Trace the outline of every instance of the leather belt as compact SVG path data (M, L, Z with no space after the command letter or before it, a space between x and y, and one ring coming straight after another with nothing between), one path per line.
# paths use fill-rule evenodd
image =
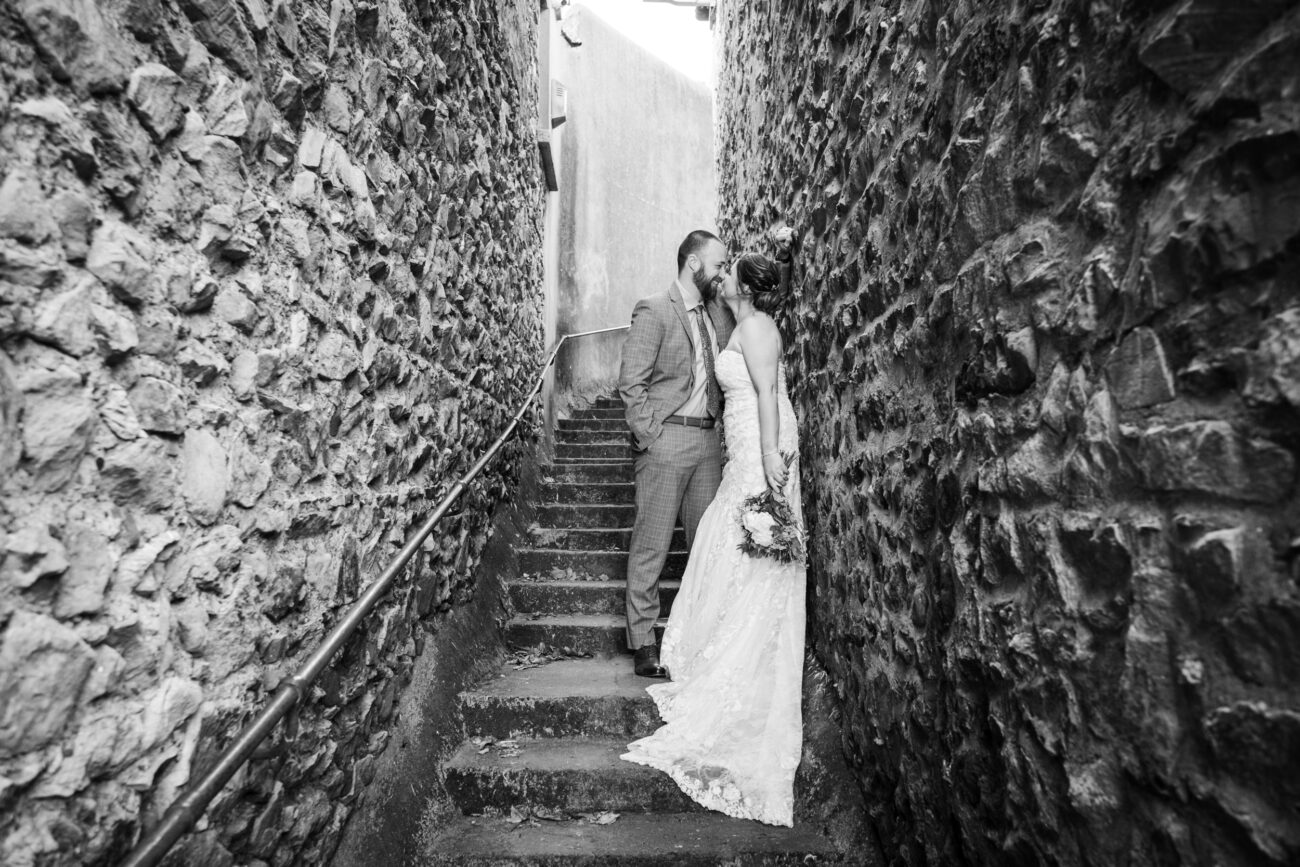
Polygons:
M711 418L690 417L677 415L670 415L662 421L667 424L675 424L704 429L710 429L714 427L716 423L715 419Z

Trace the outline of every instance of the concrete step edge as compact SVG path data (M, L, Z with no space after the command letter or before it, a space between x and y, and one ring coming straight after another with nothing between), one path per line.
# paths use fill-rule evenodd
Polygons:
M536 618L530 617L523 620L516 618L507 622L507 626L514 624L563 627L624 630L626 623L625 616L618 614L551 614ZM656 628L666 627L666 618L661 617L656 624ZM666 580L661 578L661 583Z
M690 811L703 808L688 799L665 773L618 758L626 751L626 737L518 738L509 752L497 744L485 749L468 738L444 764L448 794L464 813L478 812L487 807L506 809L518 805L539 805L562 810L612 810L639 813Z
M516 546L516 552L521 556L532 554L552 554L561 553L574 556L607 557L615 555L626 557L628 552L609 549L569 549L543 548L528 546ZM684 550L669 551L669 557L683 556L688 552ZM599 504L603 505L618 505L616 504Z
M457 817L429 841L419 867L486 867L490 865L567 865L571 867L614 867L623 863L639 865L663 864L678 867L716 867L720 865L787 865L845 863L827 840L808 828L779 828L708 812L621 814L607 825L595 824L594 817L585 820L512 822L508 817Z
M528 587L539 585L549 587L572 589L582 588L603 589L617 589L622 590L626 588L626 579L589 580L553 579L548 579L534 580L512 579L507 581L507 587L522 586ZM680 589L681 578L661 578L659 583L662 588Z

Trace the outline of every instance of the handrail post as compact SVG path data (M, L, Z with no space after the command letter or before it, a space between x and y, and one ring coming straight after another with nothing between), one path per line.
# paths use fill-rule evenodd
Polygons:
M168 807L160 821L141 838L122 863L120 867L152 867L162 859L180 837L190 829L213 799L285 716L300 705L314 682L337 652L375 606L454 503L515 432L532 402L538 395L562 345L568 339L627 329L629 324L564 335L556 341L540 371L536 382L503 432L463 476L454 483L419 529L406 543L377 579L366 588L295 673L283 679L265 706L223 751L213 766Z

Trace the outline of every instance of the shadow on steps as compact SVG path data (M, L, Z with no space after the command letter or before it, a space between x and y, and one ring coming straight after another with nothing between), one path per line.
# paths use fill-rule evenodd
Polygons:
M521 449L521 474L518 494L512 503L502 503L493 515L493 534L478 565L473 597L431 623L431 629L400 700L397 723L381 756L354 784L362 790L331 863L332 867L401 867L418 863L418 837L432 823L445 822L451 808L443 782L443 765L464 740L463 710L457 696L464 690L496 674L506 656L505 625L511 614L506 583L520 574L517 551L525 542L537 500L538 474L530 453Z
M872 830L863 794L844 751L838 700L832 690L829 677L809 648L805 655L802 704L803 729L803 751L795 782L795 824L818 829L840 853L853 853L845 863L874 867L887 864L889 860L880 849L877 835Z

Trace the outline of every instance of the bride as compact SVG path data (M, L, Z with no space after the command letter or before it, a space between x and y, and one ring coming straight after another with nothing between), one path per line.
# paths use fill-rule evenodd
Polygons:
M723 425L728 460L715 498L702 517L663 640L663 662L673 680L647 687L665 724L649 736L631 743L622 759L664 770L693 801L732 816L787 826L793 825L793 783L802 748L801 694L805 624L805 566L742 553L741 503L769 486L784 495L801 525L796 418L787 393L779 330L768 312L776 305L782 280L777 264L762 255L745 253L726 274L720 294L735 316L736 331L715 361L716 377L725 394ZM788 469L783 454L796 456Z

